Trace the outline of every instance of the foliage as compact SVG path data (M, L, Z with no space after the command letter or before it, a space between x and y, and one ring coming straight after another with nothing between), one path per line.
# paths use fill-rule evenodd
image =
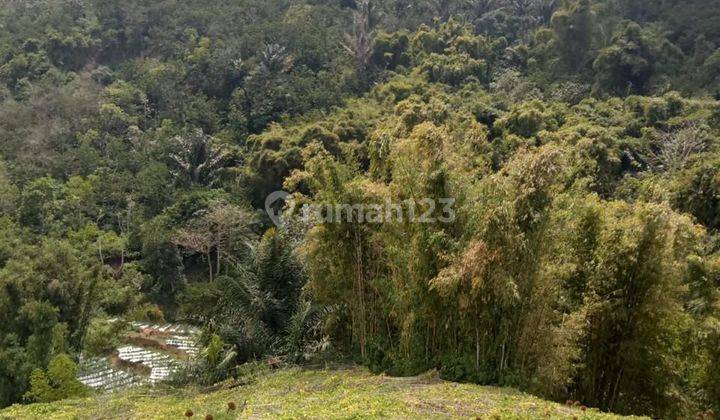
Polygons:
M597 73L596 84L599 90L616 95L631 93L644 93L655 70L655 64L656 59L651 48L641 32L641 27L634 23L629 23L622 33L615 37L611 46L601 50L593 65L594 69Z
M122 322L116 321L116 322L100 319L94 319L91 323L84 341L83 346L84 354L90 357L107 355L113 352L121 342L122 333L127 331L127 325ZM159 321L156 318L151 321Z
M59 398L51 361L72 372L64 358L110 351L123 324L105 323L106 318L202 325L204 352L181 379L208 385L238 374L235 365L267 358L304 363L347 357L389 374L412 375L435 368L444 378L490 384L508 384L560 401L571 399L608 411L683 419L720 405L718 362L718 231L720 227L720 105L720 37L717 1L521 0L262 0L186 2L171 0L4 1L0 7L0 297L0 404ZM438 223L416 223L407 216L376 223L326 222L327 213L303 217L302 204L349 205L348 215L389 202L397 214L424 213L435 203ZM264 212L268 196L284 188L293 198L268 204L276 211L286 207L279 227ZM413 411L384 399L377 409L407 414Z
M30 390L25 394L24 398L29 401L34 402L46 403L69 398L74 398L83 397L89 395L88 389L76 379L77 371L77 367L70 357L65 354L60 354L52 359L46 371L39 369L34 370L30 377Z

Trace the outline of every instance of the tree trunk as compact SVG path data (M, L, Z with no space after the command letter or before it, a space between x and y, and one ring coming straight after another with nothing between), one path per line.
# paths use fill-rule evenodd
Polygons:
M216 277L220 275L221 267L221 246L218 244L216 251L217 262L216 263Z
M475 332L476 350L476 370L478 370L479 372L480 362L480 346L479 333L479 329L476 324L475 328Z
M102 243L101 238L98 238L98 243L99 257L102 265L104 265L104 259L102 247Z
M366 320L364 292L364 286L362 258L362 249L360 236L356 231L355 235L356 243L356 260L357 282L357 288L359 308L359 338L362 358L364 359L366 354Z

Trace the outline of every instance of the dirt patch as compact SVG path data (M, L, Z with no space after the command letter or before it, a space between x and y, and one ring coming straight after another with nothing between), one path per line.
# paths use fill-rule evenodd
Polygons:
M388 383L395 384L401 384L404 386L409 386L407 385L416 386L434 385L446 382L440 378L439 372L433 370L416 376L406 377L395 377L384 375L380 376Z
M130 333L126 338L126 342L139 347L156 349L162 351L178 358L184 359L189 357L187 353L175 347L166 344L163 338L154 336L150 336L140 333Z
M135 363L126 361L119 358L118 354L113 354L110 358L111 364L118 369L135 373L139 375L145 376L149 376L151 373L151 368L140 363Z

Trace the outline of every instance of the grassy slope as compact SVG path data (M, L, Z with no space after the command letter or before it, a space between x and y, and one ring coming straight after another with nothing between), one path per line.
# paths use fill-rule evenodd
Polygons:
M44 404L11 407L0 412L0 419L68 419L133 418L182 419L186 410L192 410L197 418L204 419L206 414L212 414L215 420L238 418L340 418L354 417L441 418L447 417L529 419L541 418L580 419L605 419L620 418L591 410L583 411L548 402L511 389L507 389L445 382L430 376L410 378L394 378L373 375L360 367L346 370L314 371L295 369L282 370L262 376L251 385L207 393L189 390L141 389L83 399ZM227 405L231 401L240 405L248 401L243 411L228 412Z

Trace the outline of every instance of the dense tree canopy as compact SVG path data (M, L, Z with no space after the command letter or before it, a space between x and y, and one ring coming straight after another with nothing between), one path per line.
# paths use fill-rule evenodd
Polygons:
M515 386L558 400L579 400L588 405L623 413L682 418L708 408L720 409L720 313L720 6L716 1L544 0L257 0L188 2L175 0L23 0L0 4L0 315L0 406L87 394L74 379L78 355L111 350L101 319L109 318L178 320L202 325L207 348L191 372L197 382L210 383L232 375L234 364L273 354L298 363L323 357L346 357L377 370L405 376L437 368L446 379ZM373 224L302 217L301 204L398 205L397 212L425 212L431 203L451 203L454 216L436 223L415 223L407 217ZM293 196L282 226L274 226L264 210L266 197L283 188Z

